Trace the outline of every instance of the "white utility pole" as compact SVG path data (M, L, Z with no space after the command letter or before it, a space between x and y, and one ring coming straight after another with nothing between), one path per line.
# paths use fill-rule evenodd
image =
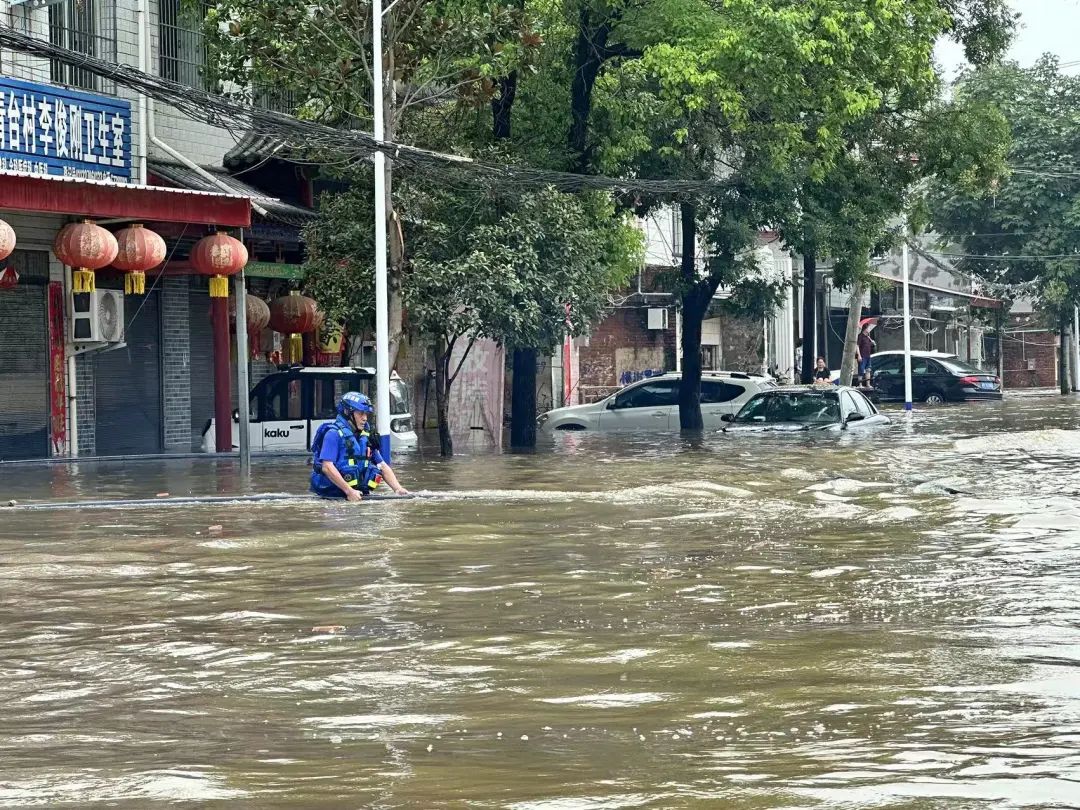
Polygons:
M389 322L388 309L386 171L386 156L381 150L374 153L375 240L376 378L376 428L382 437L382 454L389 460L390 414ZM382 20L383 13L382 0L372 0L373 74L373 133L375 140L381 144L385 139L384 104L385 91L383 75Z
M910 309L910 297L909 278L910 274L909 261L909 248L905 234L905 239L902 249L902 263L903 283L902 287L903 299L903 315L904 325L903 329L904 347L905 403L903 408L907 411L911 411L913 407L912 402L912 368L910 324L911 320Z
M1072 371L1073 383L1072 387L1074 391L1080 391L1080 308L1074 306L1073 328L1071 338Z

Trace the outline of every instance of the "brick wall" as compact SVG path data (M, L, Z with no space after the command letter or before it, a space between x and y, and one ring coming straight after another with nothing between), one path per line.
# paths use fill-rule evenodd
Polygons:
M166 452L190 452L192 445L191 409L190 330L190 304L187 277L166 277L161 281L162 337L162 365L164 428L164 448Z
M1016 388L1050 388L1058 386L1058 334L1047 331L1027 332L1006 332L1003 348L1004 364L1004 381L1005 389Z
M94 359L93 354L81 354L76 357L76 398L78 438L78 452L80 456L93 456L96 452L96 421Z
M581 402L588 403L597 401L609 395L636 374L649 370L673 370L675 366L675 308L668 306L669 328L665 330L648 330L647 325L647 307L626 307L612 309L593 331L587 346L582 345L579 350L580 377L578 387Z

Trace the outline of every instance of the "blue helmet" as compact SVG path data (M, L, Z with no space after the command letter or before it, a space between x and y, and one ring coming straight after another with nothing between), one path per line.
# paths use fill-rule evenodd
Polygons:
M348 416L355 412L361 412L370 414L374 414L374 409L370 400L366 395L355 391L351 391L344 394L338 404L337 409L337 413L343 416Z

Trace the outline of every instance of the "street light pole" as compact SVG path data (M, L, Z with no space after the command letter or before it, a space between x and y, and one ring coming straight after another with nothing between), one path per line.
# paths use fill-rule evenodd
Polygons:
M912 368L910 322L911 323L909 278L910 274L909 261L909 248L906 236L902 247L902 263L903 283L902 287L903 299L903 317L904 357L905 411L912 411Z
M390 457L390 392L387 244L386 155L381 150L374 153L375 267L375 300L376 318L375 331L376 353L376 427L382 438L382 454L388 461ZM385 139L384 105L385 91L383 74L382 19L383 13L382 0L372 0L373 77L373 136L380 145Z

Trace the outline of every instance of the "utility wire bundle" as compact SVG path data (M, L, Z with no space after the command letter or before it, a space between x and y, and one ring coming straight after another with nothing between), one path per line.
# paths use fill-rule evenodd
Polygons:
M628 179L580 174L485 162L397 143L377 141L371 133L355 129L340 129L279 112L261 109L225 96L214 94L143 72L127 65L113 63L35 38L6 25L0 25L0 46L30 55L69 65L170 105L188 117L225 129L238 139L249 133L280 141L285 149L307 157L321 156L317 162L354 165L367 160L377 151L382 151L397 165L436 175L448 181L501 189L516 185L525 188L550 186L562 191L606 190L614 192L700 196L718 192L723 186L715 181Z

